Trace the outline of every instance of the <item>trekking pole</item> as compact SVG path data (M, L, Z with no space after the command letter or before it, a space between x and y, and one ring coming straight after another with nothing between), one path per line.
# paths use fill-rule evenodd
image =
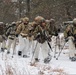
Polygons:
M52 52L53 52L52 48L48 40L47 43Z
M35 47L32 55L31 62L32 62L36 49L38 42L37 40Z
M48 45L52 52L53 52L52 48L48 40L46 31L44 31L45 37Z
M66 41L63 46L56 59L57 61L62 51L63 50L66 43Z
M61 43L60 40L61 42L59 35L58 37L58 51L62 50L61 49Z

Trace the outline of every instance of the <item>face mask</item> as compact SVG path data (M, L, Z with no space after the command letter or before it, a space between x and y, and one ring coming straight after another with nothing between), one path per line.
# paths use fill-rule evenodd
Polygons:
M27 23L27 22L23 24L25 25L29 24Z

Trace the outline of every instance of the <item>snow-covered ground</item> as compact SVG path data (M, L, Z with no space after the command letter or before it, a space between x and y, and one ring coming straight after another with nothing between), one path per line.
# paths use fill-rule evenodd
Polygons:
M35 63L37 64L31 65L30 61L31 63L31 57L27 58L23 58L18 56L19 55L14 55L13 59L11 54L7 55L6 52L6 50L3 54L1 51L0 56L0 75L76 75L76 62L72 62L69 60L68 53L69 52L68 49L68 44L66 44L66 45L61 53L61 54L58 60L57 61L55 57L54 59L54 52L50 53L52 54L52 61L51 59L50 63L46 64L45 65L41 59L40 62ZM40 54L40 59L41 57L41 52ZM11 49L12 51L12 48Z

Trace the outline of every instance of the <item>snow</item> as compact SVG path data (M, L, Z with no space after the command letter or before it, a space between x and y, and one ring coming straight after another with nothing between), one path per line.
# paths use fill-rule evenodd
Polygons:
M23 58L17 55L14 55L12 59L12 54L6 54L7 51L6 50L3 54L1 51L0 56L0 75L76 75L76 62L72 62L69 60L68 53L69 52L68 47L68 43L67 43L62 51L62 52L58 60L57 61L55 57L54 59L54 54L52 51L51 55L52 53L52 61L51 59L50 63L46 64L42 62L44 61L40 60L40 62L35 63L37 64L31 65L30 61L31 61L32 54L29 58ZM54 41L52 44L54 45ZM40 56L41 58L41 54L40 52ZM58 55L57 53L56 56ZM11 49L12 51L12 48Z

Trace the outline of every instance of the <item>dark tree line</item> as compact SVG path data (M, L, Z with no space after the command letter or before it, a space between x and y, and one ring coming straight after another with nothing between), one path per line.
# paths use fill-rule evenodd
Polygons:
M4 0L0 0L0 21L9 22L11 22L17 20L22 17L26 16L30 17L30 20L33 21L36 16L40 15L47 19L54 18L56 20L56 24L57 26L61 25L63 21L70 20L72 20L76 15L76 0L17 0L17 2L13 2L9 1L9 2L6 0L8 2L4 2Z

